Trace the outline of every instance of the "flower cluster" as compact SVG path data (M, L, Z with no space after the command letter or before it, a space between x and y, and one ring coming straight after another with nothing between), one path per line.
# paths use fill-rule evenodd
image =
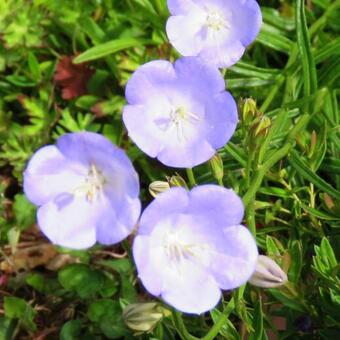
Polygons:
M160 297L180 311L199 314L213 308L221 298L221 290L239 287L253 276L253 282L263 281L263 273L278 284L285 281L277 268L273 271L263 269L258 263L258 252L255 240L247 228L241 225L244 212L242 201L233 191L216 185L200 185L189 191L184 188L170 188L167 184L154 192L155 199L145 210L140 218L141 208L138 175L126 154L101 135L88 132L81 132L62 135L54 145L45 146L33 155L24 174L24 190L28 198L38 206L37 219L42 232L56 245L78 249L89 248L97 242L106 245L118 243L131 234L140 219L138 230L133 245L133 255L139 276L144 286L152 295ZM225 82L218 68L232 65L239 60L245 49L257 36L261 22L261 13L255 0L232 1L228 0L167 0L171 15L166 26L170 42L184 55L173 64L163 60L152 61L138 68L126 85L126 97L128 104L124 107L123 120L131 138L145 153L170 167L191 168L207 161L213 157L217 150L227 143L235 131L238 119L236 104L230 93L225 90Z

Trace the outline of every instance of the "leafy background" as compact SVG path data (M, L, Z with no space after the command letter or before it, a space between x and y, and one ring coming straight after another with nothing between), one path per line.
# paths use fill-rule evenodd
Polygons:
M185 173L164 167L141 153L128 139L121 120L125 85L132 72L141 64L159 58L175 60L178 56L168 43L164 28L168 13L165 0L61 0L1 0L0 5L0 293L0 339L103 339L107 338L180 339L296 339L337 339L340 335L340 306L339 277L340 163L339 107L340 83L340 0L261 1L264 22L260 35L238 64L223 72L228 88L239 102L240 124L231 142L220 151L224 169L223 178L208 163L194 169L196 183L221 182L237 191L243 198L247 208L245 222L256 237L261 253L269 255L279 263L288 274L289 282L283 288L264 290L249 286L225 293L223 301L215 310L200 317L182 315L161 304L153 305L153 309L143 316L149 332L139 332L128 327L122 311L128 304L153 300L143 289L137 279L130 252L131 238L117 246L105 248L97 246L87 251L74 252L51 246L35 227L35 209L22 194L22 174L28 159L38 147L53 141L63 133L86 130L99 132L127 151L140 175L143 205L152 201L147 185L156 180L169 180L172 185L190 184ZM243 100L251 97L257 102L256 110L253 102Z

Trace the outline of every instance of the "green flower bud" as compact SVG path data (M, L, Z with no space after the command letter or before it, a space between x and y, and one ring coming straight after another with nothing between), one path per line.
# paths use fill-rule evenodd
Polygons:
M181 187L188 188L186 182L180 175L176 174L177 175L171 176L168 180L171 187Z
M248 282L257 287L268 288L272 288L279 287L285 284L288 280L286 273L279 267L277 263L267 256L261 255L258 258L258 260L255 272Z
M268 132L268 130L271 125L271 120L269 117L263 116L259 122L256 126L254 135L257 136L265 136Z
M255 101L251 98L248 98L241 101L240 105L242 117L243 122L248 125L249 124L250 124L257 114L257 105Z
M153 330L161 319L170 315L171 313L170 311L164 308L155 302L150 302L148 303L137 303L128 305L123 311L123 318L126 325L132 330L136 332L135 334L140 334L145 332L149 332Z
M224 173L223 161L221 157L217 152L210 160L209 162L211 169L213 175L215 179L216 179L219 181L223 179Z
M150 193L154 198L159 194L163 192L164 192L170 188L170 186L168 182L162 181L153 181L149 186L149 191Z

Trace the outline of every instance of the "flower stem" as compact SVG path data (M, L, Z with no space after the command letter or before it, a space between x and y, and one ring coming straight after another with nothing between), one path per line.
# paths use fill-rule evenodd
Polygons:
M252 179L250 187L246 193L243 197L244 204L247 207L254 201L256 193L260 187L264 178L266 174L275 164L286 156L294 145L294 141L296 136L300 131L304 129L310 120L311 116L307 114L302 115L296 126L292 129L287 138L286 144L282 148L278 150L266 161L261 165L260 164L258 168L255 172L254 176Z
M199 339L195 337L190 334L187 329L184 323L181 313L177 311L175 311L172 313L172 317L174 325L178 333L183 340L197 340Z
M191 188L195 186L196 186L195 175L194 177L193 169L191 168L187 168L186 171L189 182Z
M216 338L220 331L227 321L230 314L235 307L235 305L234 298L232 298L227 305L217 321L214 325L209 331L201 340L212 340Z

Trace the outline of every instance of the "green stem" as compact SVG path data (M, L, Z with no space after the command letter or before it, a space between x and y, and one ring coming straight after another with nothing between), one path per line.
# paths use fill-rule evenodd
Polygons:
M247 212L247 218L246 216L247 221L247 225L249 228L249 229L255 238L256 236L256 226L255 215L254 200L252 200L251 204L249 204Z
M190 186L191 187L192 187L196 186L195 175L194 177L193 169L191 168L187 168L186 171Z
M232 311L235 307L235 305L234 298L232 298L217 321L209 331L201 340L211 340L215 339L228 319L229 316Z
M271 158L262 165L260 166L259 167L257 171L255 171L255 175L252 180L251 184L248 190L244 196L243 199L245 206L248 206L252 202L255 197L256 193L260 187L262 183L263 179L268 171L280 160L286 156L289 152L292 146L290 142L273 154Z
M296 135L307 125L311 117L309 114L303 114L300 119L296 125L291 131L288 136L286 144L282 148L278 150L264 163L258 167L252 180L249 188L243 198L243 202L247 208L255 198L256 193L260 187L264 178L266 174L275 164L286 156L289 152L293 146Z
M224 187L223 179L221 178L220 178L217 180L219 185L223 187Z
M262 112L266 112L269 107L276 96L278 92L283 84L286 78L282 75L281 75L277 77L275 85L273 87L266 98L266 99L260 108L261 113Z
M184 323L181 313L177 311L174 311L172 315L173 317L173 322L176 329L182 340L197 340L199 339L195 337L190 334L187 329Z
M252 149L252 146L250 146L248 155L247 159L247 163L245 171L246 184L248 188L250 184L250 178L252 170L253 159L254 157L254 153Z

